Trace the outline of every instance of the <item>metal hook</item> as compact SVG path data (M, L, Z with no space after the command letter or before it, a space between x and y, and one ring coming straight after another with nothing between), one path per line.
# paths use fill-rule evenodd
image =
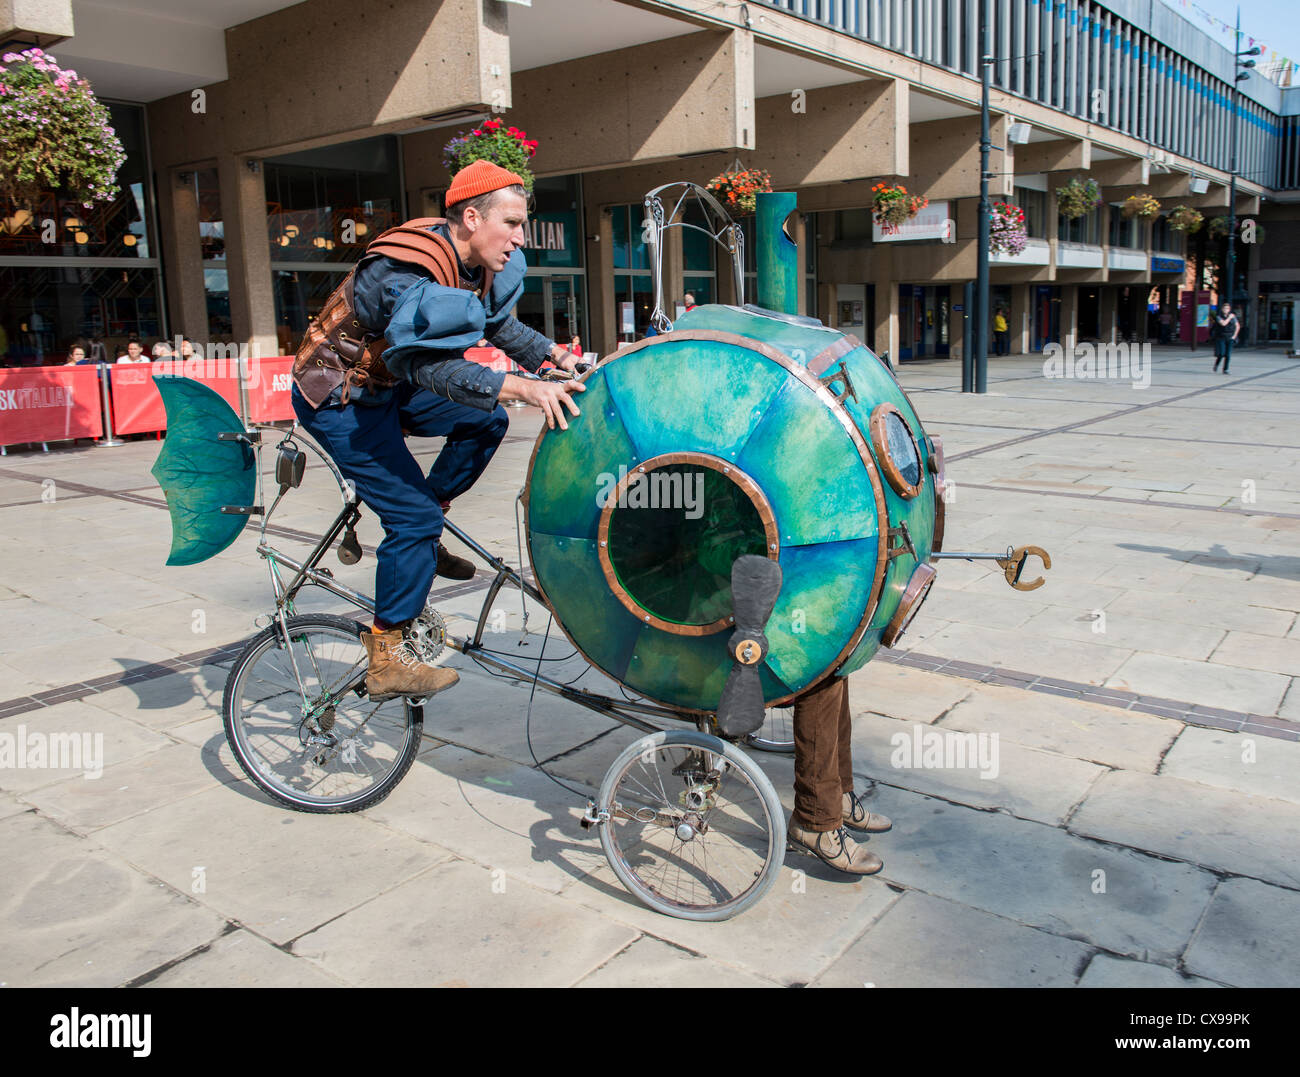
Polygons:
M1004 572L1008 584L1016 590L1029 591L1041 586L1046 582L1042 576L1030 581L1023 581L1021 578L1030 556L1037 555L1042 561L1044 570L1051 569L1051 559L1049 554L1040 547L1031 545L1017 548L1004 557L997 559Z

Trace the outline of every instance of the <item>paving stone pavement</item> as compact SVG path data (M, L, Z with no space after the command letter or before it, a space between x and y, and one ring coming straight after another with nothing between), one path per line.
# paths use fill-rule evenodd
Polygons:
M0 724L0 985L331 987L343 985L818 986L1300 986L1300 438L1300 364L1277 351L1240 351L1230 377L1211 375L1208 355L1156 348L1149 389L1122 382L1045 380L1033 356L993 361L987 396L961 396L952 362L908 363L899 374L929 432L943 435L955 498L948 508L948 550L1041 544L1054 558L1044 587L1018 594L989 563L947 561L904 643L850 678L855 770L872 810L891 815L895 828L867 842L886 861L882 874L858 881L790 852L765 900L727 923L668 919L639 904L619 883L580 814L613 759L642 734L447 653L462 683L428 703L420 755L392 796L362 814L304 815L275 806L245 778L224 739L220 701L231 661L271 594L252 530L202 566L163 568L170 539L164 503L149 475L158 443L9 452L0 468ZM497 556L518 563L514 510L540 417L520 408L500 452L451 517ZM538 605L506 590L494 602L488 638L494 649L567 680L586 668L561 636ZM276 542L297 556L333 513L337 494L324 468L309 465L307 480L276 512ZM487 588L480 578L436 592L453 633L470 632ZM67 737L83 754L59 770L17 748ZM751 751L791 810L792 759ZM328 564L343 584L370 591L374 560ZM324 592L304 594L300 611L348 611ZM925 742L963 751L930 765L910 749ZM358 535L371 551L383 534L367 512ZM411 442L429 465L438 442ZM612 691L593 670L580 685Z

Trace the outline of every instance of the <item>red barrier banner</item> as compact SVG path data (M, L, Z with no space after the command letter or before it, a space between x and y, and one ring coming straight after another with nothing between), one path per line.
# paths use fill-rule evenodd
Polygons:
M265 423L295 419L291 399L293 355L251 359L248 364L247 389L250 422Z
M96 367L88 365L0 369L0 444L7 445L29 442L43 442L103 436L99 380Z
M164 361L145 363L121 363L109 367L114 434L128 434L166 430L166 418L160 395L153 380L154 376L171 377L188 377L201 382L220 394L238 414L240 410L239 375L239 359L218 359L212 360Z
M474 347L465 350L464 356L466 360L477 363L491 369L511 374L520 368L501 350L493 347Z

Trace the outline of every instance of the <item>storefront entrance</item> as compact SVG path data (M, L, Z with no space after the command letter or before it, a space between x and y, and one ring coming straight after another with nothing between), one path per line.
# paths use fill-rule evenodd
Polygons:
M1033 350L1039 351L1049 343L1055 342L1059 343L1060 337L1059 327L1060 311L1060 287L1039 284L1035 289L1034 296L1033 327Z
M948 355L949 349L949 290L947 286L925 286L901 285L900 290L900 360L906 360Z
M1266 342L1290 344L1294 339L1296 305L1300 298L1300 292L1273 292L1261 296L1260 308L1263 313L1263 321L1259 328L1259 339Z
M1099 287L1080 285L1078 289L1078 306L1076 338L1082 341L1098 341L1100 337L1100 316Z
M582 277L577 274L535 274L531 272L525 280L525 288L517 308L517 318L552 340L566 344L576 335L582 337L585 321L582 308ZM583 338L583 347L591 351L589 341Z

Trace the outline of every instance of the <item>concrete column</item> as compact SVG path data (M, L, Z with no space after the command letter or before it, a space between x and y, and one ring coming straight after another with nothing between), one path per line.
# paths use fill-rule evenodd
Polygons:
M1099 335L1102 342L1116 343L1118 335L1117 324L1117 307L1118 287L1103 284L1099 290Z
M61 38L70 37L74 34L74 17L70 0L0 0L0 33L6 37L16 35L21 39L13 42L11 46L17 51L30 42L38 39L38 34Z
M589 202L586 213L588 235L599 236L598 242L588 244L587 253L588 318L590 342L587 347L603 356L612 353L618 346L618 315L614 305L613 282L613 231L611 213Z
M226 154L218 162L234 342L249 344L250 354L274 355L278 352L273 287L271 278L264 180L259 161L255 172L248 164L252 159Z
M817 295L818 309L815 314L825 325L834 326L836 314L834 299L834 285L826 283L817 283ZM864 341L869 347L871 341Z
M1077 321L1079 284L1063 284L1061 288L1061 297L1059 325L1060 337L1062 345L1067 348L1072 348L1077 340Z
M681 301L684 290L683 269L683 233L681 228L672 228L667 230L664 236L664 249L662 261L664 293L663 298L664 310L670 321L676 318L676 305Z
M180 175L192 176L193 170L161 170L158 179L159 245L169 255L164 259L168 320L166 331L172 336L179 334L202 340L208 338L208 324L196 193L193 178L182 184Z
M797 295L798 301L797 312L801 315L809 315L816 316L816 312L807 310L807 290L805 276L805 267L808 261L808 243L816 241L815 236L810 238L807 234L805 216L801 213L795 213L791 219L790 228L797 246L797 270L798 282Z
M963 341L963 321L966 313L955 309L963 303L964 291L964 284L952 284L949 288L949 310L948 329L949 351L950 357L955 357L958 353Z
M1027 284L1016 284L1011 287L1011 306L1008 321L1010 350L1014 354L1028 354L1031 350L1032 286Z
M887 277L874 281L875 309L875 352L880 353L888 350L891 366L897 369L900 362L900 304L898 283Z

